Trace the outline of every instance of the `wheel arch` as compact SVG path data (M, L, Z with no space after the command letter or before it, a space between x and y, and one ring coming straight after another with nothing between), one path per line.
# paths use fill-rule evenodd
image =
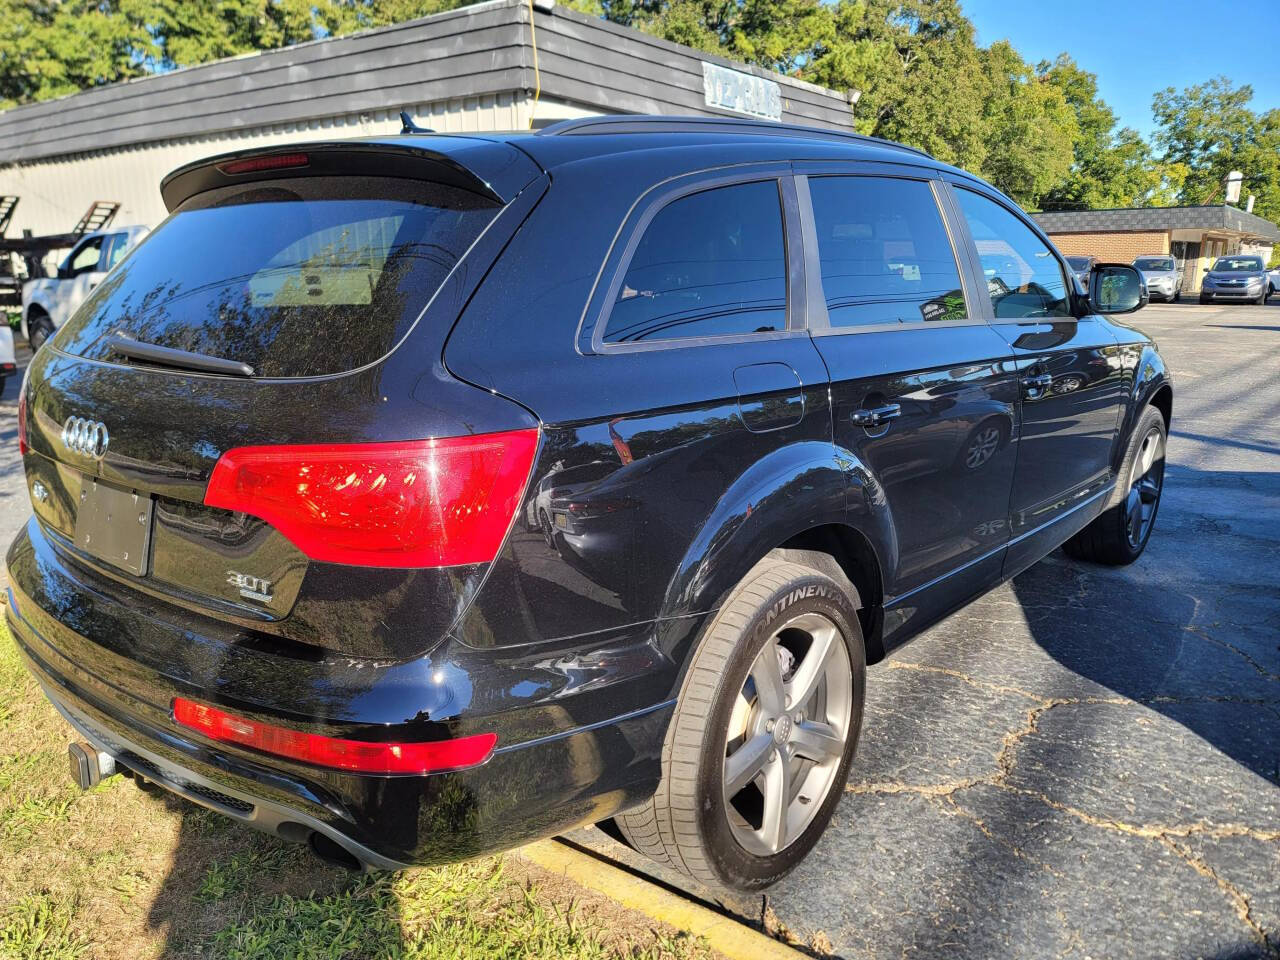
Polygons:
M808 441L781 448L752 466L722 496L692 542L670 582L663 604L663 618L705 613L718 609L758 562L774 551L782 551L799 560L805 552L828 556L835 569L822 565L831 576L848 581L859 613L870 663L883 658L881 635L884 563L891 560L895 546L888 506L883 497L863 496L851 479L867 475L838 456L832 444ZM849 509L854 498L863 506Z

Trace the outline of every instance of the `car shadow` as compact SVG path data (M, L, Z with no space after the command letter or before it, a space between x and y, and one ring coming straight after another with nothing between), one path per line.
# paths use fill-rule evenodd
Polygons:
M1147 551L1133 566L1116 568L1073 561L1058 552L1011 580L1034 642L1057 662L1081 678L1175 720L1232 759L1272 783L1280 783L1280 585L1280 568L1273 559L1280 554L1280 450L1256 449L1276 458L1276 471L1210 471L1169 464L1163 501ZM1241 712L1210 707L1234 703L1249 708L1250 723L1241 724Z
M331 955L400 956L407 951L399 899L392 885L394 875L380 872L361 873L325 863L304 846L253 830L233 820L152 787L155 807L180 818L167 875L150 907L146 922L165 939L158 955L165 960L202 956L327 956ZM352 939L360 942L358 951L350 953Z

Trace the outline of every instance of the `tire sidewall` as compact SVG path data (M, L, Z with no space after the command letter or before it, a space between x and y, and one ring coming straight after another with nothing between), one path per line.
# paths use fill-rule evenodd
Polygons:
M1128 552L1130 562L1137 559L1144 551L1154 530L1163 496L1163 462L1167 457L1167 430L1164 426L1163 417L1157 409L1147 406L1139 419L1130 440L1130 448L1124 464L1124 481L1123 493L1115 511L1122 548ZM1128 540L1126 515L1124 510L1125 500L1133 480L1132 472L1142 441L1152 425L1160 425L1164 451L1162 462L1161 487L1146 536L1140 544L1135 547Z
M865 648L855 608L843 591L831 578L816 572L791 579L759 606L726 664L704 731L699 753L698 796L699 825L709 863L726 884L742 889L768 886L790 871L805 857L823 833L841 797L860 733L865 695ZM724 740L735 700L760 649L784 622L809 611L823 614L835 623L846 646L853 673L849 733L841 762L826 799L804 832L788 848L768 858L751 854L739 845L730 828L723 793Z

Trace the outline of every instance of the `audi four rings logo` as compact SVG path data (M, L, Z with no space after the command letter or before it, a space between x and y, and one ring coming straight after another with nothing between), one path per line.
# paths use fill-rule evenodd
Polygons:
M61 435L61 441L68 450L97 459L102 459L108 449L109 435L106 426L101 422L73 416L65 422Z

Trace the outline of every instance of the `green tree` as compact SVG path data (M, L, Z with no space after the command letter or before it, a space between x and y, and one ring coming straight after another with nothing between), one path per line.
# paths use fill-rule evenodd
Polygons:
M1153 111L1158 129L1154 139L1165 160L1183 165L1187 177L1180 193L1181 203L1224 202L1223 179L1234 169L1245 175L1242 196L1252 193L1257 197L1255 212L1269 219L1280 219L1280 108L1257 114L1250 106L1254 93L1249 85L1235 86L1225 77L1220 76L1178 92L1168 87L1153 97Z
M69 0L65 2L30 0L0 0L0 107L70 94L86 88L145 75L153 70L162 53L149 30L150 4L145 0Z
M1076 117L1059 87L1043 80L1006 41L999 41L984 52L984 67L988 84L982 120L989 146L979 171L994 184L1026 207L1037 207L1041 198L1067 176L1073 161L1073 147L1079 132Z
M1162 161L1136 131L1127 127L1116 131L1116 115L1098 95L1096 75L1082 69L1067 54L1061 54L1053 61L1042 61L1037 67L1037 74L1045 82L1060 90L1077 119L1071 169L1041 200L1045 209L1090 209L1131 206L1166 205L1175 201L1186 174L1185 167L1178 163Z

